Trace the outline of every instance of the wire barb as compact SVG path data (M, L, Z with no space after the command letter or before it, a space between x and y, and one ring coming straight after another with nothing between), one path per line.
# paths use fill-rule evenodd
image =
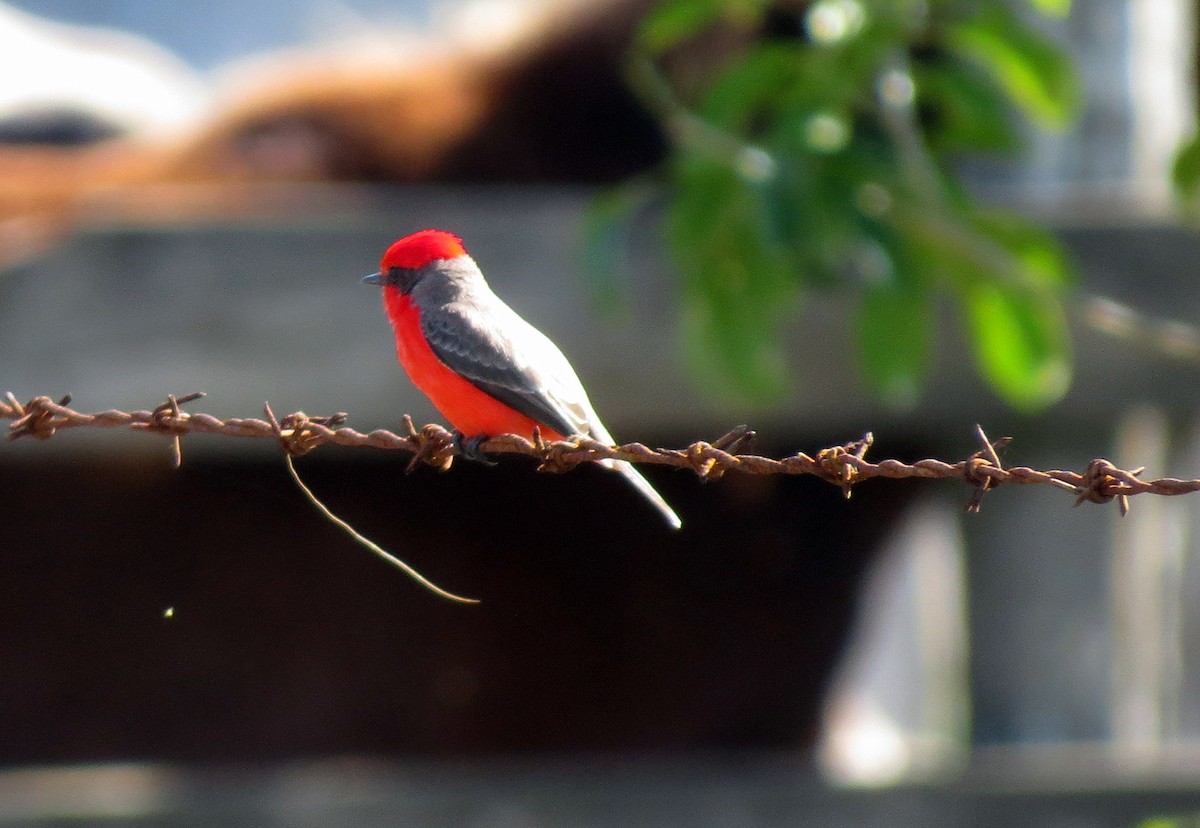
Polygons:
M817 463L820 470L818 475L842 489L844 498L850 499L854 483L861 478L862 465L866 453L874 441L873 433L869 432L859 440L845 445L826 448L817 454Z
M653 449L639 443L611 446L583 437L547 442L539 431L530 439L511 434L489 437L478 448L490 455L515 454L534 458L543 472L565 472L582 463L613 460L686 469L709 481L731 472L759 475L812 475L838 486L848 498L854 486L868 479L960 479L974 488L966 509L977 512L983 495L1002 485L1048 485L1073 494L1077 504L1116 502L1124 515L1134 494L1176 496L1200 491L1200 479L1141 479L1144 469L1124 470L1103 459L1092 460L1083 472L1002 466L998 455L1011 439L990 440L978 425L974 434L982 448L958 463L926 458L909 464L891 458L872 462L865 458L875 439L871 433L852 443L823 449L814 458L802 452L776 459L748 452L756 433L741 425L711 442L699 441L682 449ZM152 410L81 413L67 407L70 396L56 402L43 395L23 404L8 392L0 403L0 419L10 419L8 440L29 436L45 441L63 429L79 427L124 428L168 434L175 440L193 432L276 440L288 456L299 456L327 443L343 446L408 451L410 472L424 464L447 471L458 453L451 432L436 423L418 429L406 414L402 435L381 429L364 434L346 426L346 413L311 418L300 411L278 419L268 405L263 405L267 420L244 418L219 419L208 414L183 412L179 406L199 398L199 394L172 397Z
M152 431L169 436L172 440L172 466L177 469L182 465L181 436L189 431L186 422L189 415L181 410L180 405L205 397L205 392L194 392L178 397L168 394L166 401L151 411L150 422L130 424L131 429Z
M979 513L984 495L996 485L996 478L983 470L989 468L1003 473L1003 466L999 458L998 450L1003 449L1012 441L1012 437L1004 437L993 442L988 438L981 425L975 424L975 433L984 448L970 457L964 469L964 477L975 486L974 490L965 508L968 513Z
M55 419L56 409L67 406L72 398L70 394L64 395L56 406L49 396L37 396L24 405L20 404L11 392L6 392L6 397L15 414L15 421L10 426L10 433L6 439L10 441L25 436L30 436L40 440L46 440L52 437L62 423Z
M1144 466L1128 471L1119 469L1105 459L1095 459L1087 466L1079 484L1076 488L1077 495L1074 505L1078 506L1086 501L1096 503L1106 503L1116 498L1122 517L1129 512L1128 495L1135 492L1126 491L1123 486L1131 481L1136 484L1143 482L1138 479L1145 470Z

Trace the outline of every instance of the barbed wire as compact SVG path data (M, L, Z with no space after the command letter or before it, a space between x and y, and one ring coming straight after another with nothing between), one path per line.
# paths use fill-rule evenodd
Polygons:
M977 424L974 435L982 448L959 462L925 459L910 464L894 459L868 460L865 455L875 441L871 433L851 443L822 449L812 456L802 452L776 459L748 452L756 433L742 425L711 442L697 441L681 449L652 448L637 442L612 446L584 437L545 442L535 430L532 440L511 434L492 437L478 447L488 454L529 456L539 461L538 471L561 473L587 462L615 460L688 469L704 480L714 480L729 472L758 475L778 474L814 476L838 486L848 498L854 486L869 479L958 479L973 487L966 509L977 513L985 493L1003 485L1048 485L1071 493L1078 504L1117 501L1122 514L1128 512L1128 497L1141 494L1176 496L1200 491L1200 479L1140 479L1144 469L1125 470L1102 458L1092 460L1082 472L1002 466L998 453L1012 438L991 441ZM403 417L405 434L379 429L364 434L345 425L346 413L314 418L298 411L278 419L268 404L263 405L266 418L219 418L208 414L186 412L181 406L205 396L200 392L168 398L152 410L81 412L69 408L70 396L57 401L42 395L21 404L10 391L0 403L0 419L10 419L8 440L28 437L44 440L67 428L124 428L161 434L172 439L175 465L181 463L180 438L192 432L274 440L291 456L303 455L324 444L405 451L411 453L409 472L423 464L446 470L460 452L453 433L434 423L417 429L408 414Z

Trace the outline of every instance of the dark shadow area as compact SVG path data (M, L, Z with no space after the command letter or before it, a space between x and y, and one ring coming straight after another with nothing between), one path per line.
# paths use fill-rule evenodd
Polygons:
M484 600L477 608L453 605L428 594L324 521L298 494L278 458L217 460L185 447L184 466L172 472L161 455L92 459L9 457L2 466L11 486L0 531L0 710L0 763L13 764L140 758L190 761L272 759L352 752L454 756L533 751L809 748L814 738L821 690L846 634L863 565L909 488L863 486L848 504L836 488L816 480L732 476L704 486L681 472L653 475L685 521L683 533L672 533L616 477L589 467L562 477L537 474L523 461L403 475L405 456L328 449L297 461L302 476L334 511L443 586Z

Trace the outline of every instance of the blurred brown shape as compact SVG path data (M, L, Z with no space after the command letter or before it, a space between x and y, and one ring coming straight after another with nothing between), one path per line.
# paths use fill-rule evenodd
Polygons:
M86 146L0 146L0 268L35 254L75 227L93 221L182 222L295 210L296 186L326 183L502 182L513 183L612 182L648 166L661 157L663 146L657 126L635 101L622 80L621 61L646 0L625 0L614 4L570 5L553 13L503 49L425 48L382 61L314 51L277 57L242 71L235 96L192 133L170 139L130 136Z

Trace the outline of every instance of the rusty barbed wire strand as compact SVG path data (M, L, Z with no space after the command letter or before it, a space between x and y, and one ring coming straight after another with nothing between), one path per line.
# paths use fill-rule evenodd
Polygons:
M746 452L756 433L741 425L712 442L698 441L682 449L651 448L638 442L611 446L583 437L547 442L536 431L531 440L515 435L497 435L479 445L488 454L517 454L539 460L538 471L565 472L582 463L619 459L635 464L660 465L690 470L704 480L716 480L726 473L810 475L836 485L849 497L853 487L869 479L958 479L973 487L967 511L978 511L984 493L1003 485L1050 485L1074 495L1076 504L1117 501L1123 515L1128 509L1128 497L1143 494L1174 496L1200 491L1200 479L1141 479L1144 469L1124 470L1104 459L1093 459L1082 472L1001 465L997 452L1012 438L990 441L978 425L974 432L984 448L956 463L926 458L909 464L895 459L872 461L865 456L874 439L871 434L845 445L826 448L812 456L801 452L777 459ZM299 411L277 419L267 406L269 420L254 418L220 419L208 414L186 412L181 406L202 397L202 392L170 397L152 410L81 412L69 408L70 395L57 401L42 395L22 404L10 391L0 403L0 419L10 419L8 440L27 437L44 440L67 428L125 428L154 432L172 438L177 459L179 438L191 432L276 440L291 455L304 454L323 444L407 451L413 455L408 470L424 464L447 470L458 452L452 433L437 423L417 429L410 417L404 415L405 434L378 429L364 434L345 425L346 413L314 418Z

